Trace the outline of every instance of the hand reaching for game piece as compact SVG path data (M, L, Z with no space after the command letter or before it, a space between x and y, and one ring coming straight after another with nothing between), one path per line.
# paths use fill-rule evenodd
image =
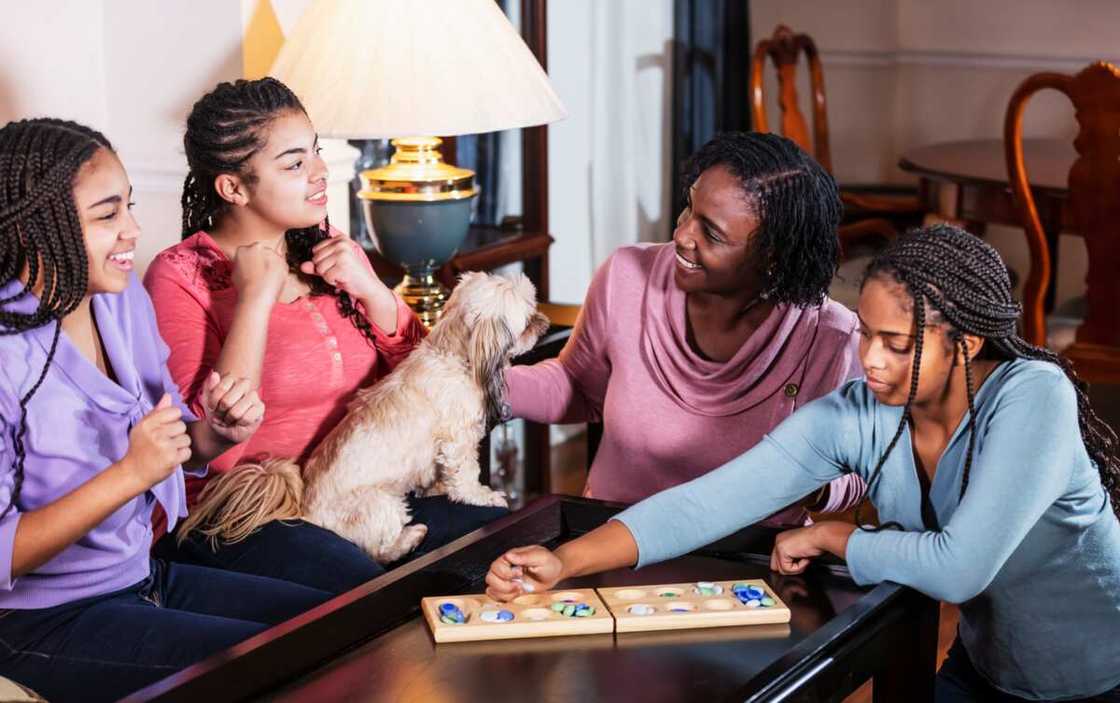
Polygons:
M540 546L528 546L510 550L494 561L486 577L487 595L495 600L503 602L508 601L523 593L548 590L560 580L563 566L561 561L552 551Z

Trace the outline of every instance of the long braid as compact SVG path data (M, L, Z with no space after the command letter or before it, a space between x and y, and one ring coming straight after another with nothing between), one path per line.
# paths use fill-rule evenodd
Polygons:
M969 443L962 477L961 498L967 488L975 447L975 383L971 361L964 349L963 334L974 335L986 339L985 351L1003 359L1023 358L1048 362L1060 367L1076 391L1080 433L1087 452L1100 474L1102 484L1110 496L1114 511L1120 516L1120 461L1116 434L1092 409L1087 393L1088 386L1077 374L1069 361L1050 350L1032 345L1017 335L1020 307L1013 299L1007 270L995 249L957 227L941 224L915 230L900 238L871 262L864 278L887 277L905 285L911 297L919 342L921 338L926 304L949 326L954 350L962 352L969 402ZM916 343L910 399L916 391L921 348ZM894 445L893 441L870 477L872 482ZM909 399L901 423L907 423L910 403Z
M17 506L23 483L28 404L45 380L57 349L63 317L74 311L88 293L88 262L81 224L73 196L73 182L79 170L100 148L113 149L105 136L80 124L56 119L42 118L9 123L0 129L0 285L6 286L27 276L14 293L0 299L0 336L16 335L55 322L55 329L46 361L35 383L19 398L20 414L19 425L9 430L15 458L12 494L0 517ZM37 307L31 312L12 310L7 307L28 297L36 287L41 288Z
M954 351L959 350L964 365L966 380L966 391L968 403L968 446L965 464L963 470L959 498L963 499L968 484L974 455L975 439L975 383L971 360L969 356L961 333L954 328L953 332L954 342Z
M229 209L231 205L217 194L214 181L220 174L235 174L250 185L256 180L248 165L250 159L267 142L267 128L275 118L289 111L306 112L297 96L279 80L267 77L256 80L242 80L221 83L195 103L187 120L184 148L190 170L185 180L181 199L182 211L181 238L186 239L200 230L212 229ZM285 234L286 254L289 270L309 286L312 295L330 295L335 297L338 311L361 332L371 346L376 342L371 325L348 294L328 284L320 277L307 275L300 271L300 264L311 260L313 247L327 236L329 223L325 220L323 225L288 230Z

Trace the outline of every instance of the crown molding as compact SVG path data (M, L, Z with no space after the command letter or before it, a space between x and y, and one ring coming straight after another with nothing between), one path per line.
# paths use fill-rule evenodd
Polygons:
M1075 73L1090 64L1099 61L1103 57L1059 57L1036 55L1014 55L943 51L879 50L868 49L821 50L822 61L825 65L881 68L903 65L927 67L948 67L978 69L1048 71Z

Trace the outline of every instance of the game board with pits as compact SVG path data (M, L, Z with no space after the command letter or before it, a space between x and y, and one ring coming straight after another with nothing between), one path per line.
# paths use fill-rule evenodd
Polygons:
M507 603L499 603L483 595L452 596L422 598L421 605L423 614L437 642L448 642L606 633L614 632L614 620L594 589L572 589L538 594L524 594Z
M422 611L437 643L443 642L699 628L790 622L790 611L761 579L569 590L521 595L509 603L498 603L483 595L432 597L422 599Z

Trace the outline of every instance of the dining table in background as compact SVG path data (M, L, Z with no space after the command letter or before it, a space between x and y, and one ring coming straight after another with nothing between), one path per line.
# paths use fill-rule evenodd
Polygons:
M982 236L986 225L993 224L1023 227L1013 201L1009 181L1003 139L993 138L937 143L919 147L905 152L899 163L900 169L919 176L919 196L928 211L946 219L962 222L973 233ZM1068 201L1067 176L1077 156L1071 139L1024 139L1023 144L1027 172L1049 247L1053 265L1045 302L1047 313L1053 309L1059 234L1071 230L1072 222Z

